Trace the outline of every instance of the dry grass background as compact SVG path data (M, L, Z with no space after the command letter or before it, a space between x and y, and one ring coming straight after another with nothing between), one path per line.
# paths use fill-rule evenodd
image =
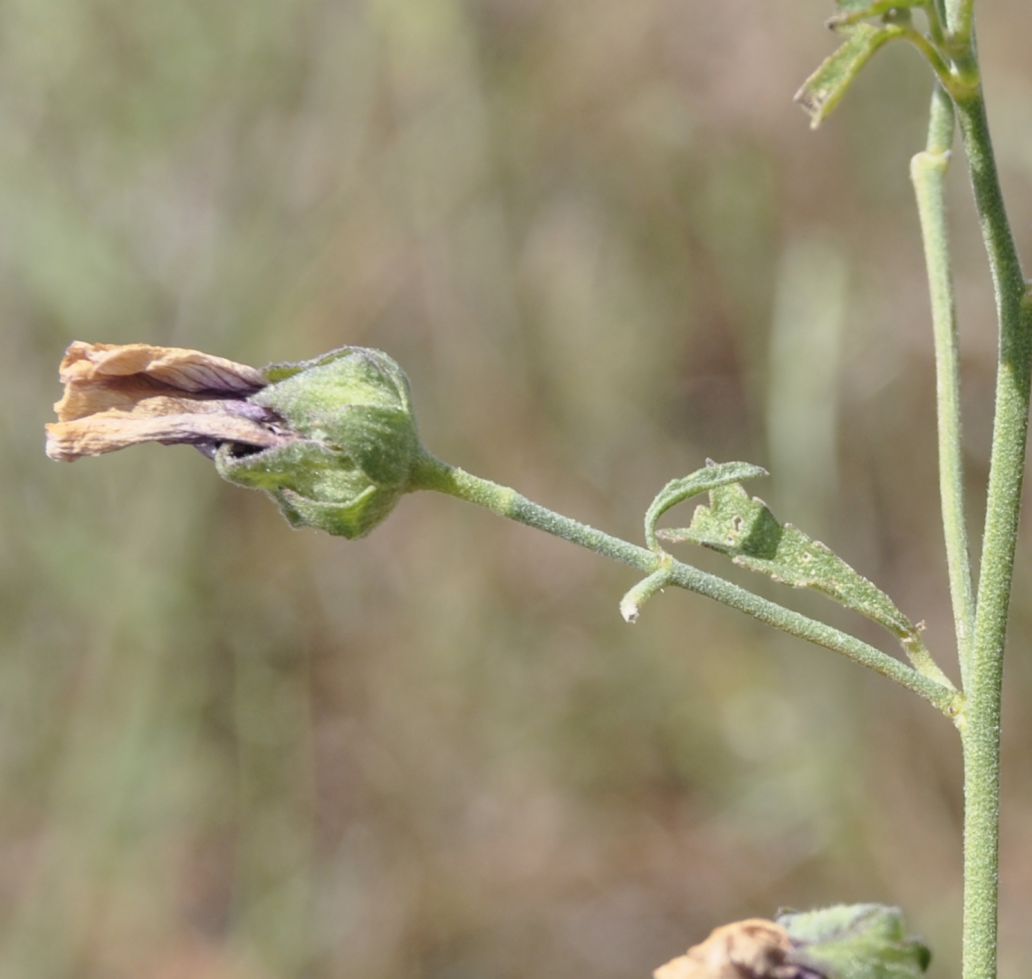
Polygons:
M779 515L819 534L928 624L932 648L952 658L935 485L930 329L906 164L922 143L928 79L910 51L886 51L826 129L811 135L790 94L830 46L819 1L537 0L176 0L5 0L0 6L0 308L4 329L3 655L0 659L0 976L16 979L293 979L490 979L641 976L724 920L841 900L898 901L937 950L937 979L957 975L960 808L958 747L947 723L882 680L684 594L666 594L630 629L615 611L628 571L443 498L412 497L370 538L357 544L291 531L264 499L221 483L197 452L151 447L59 468L41 453L60 353L72 338L192 346L254 364L307 357L345 342L385 348L410 371L424 437L437 454L632 539L654 490L710 457L762 462L775 474L759 491ZM1032 949L1025 920L1032 898L1029 540L1020 548L1006 709L1003 976L1020 975ZM982 46L1003 174L1025 255L1032 253L1032 123L1024 4L985 4ZM960 167L955 212L973 488L985 476L994 351L989 284ZM788 595L802 607L848 623L815 599Z

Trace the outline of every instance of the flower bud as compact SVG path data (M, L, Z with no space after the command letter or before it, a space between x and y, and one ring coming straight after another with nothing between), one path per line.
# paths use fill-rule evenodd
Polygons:
M399 365L380 351L347 346L310 361L294 364L273 365L262 372L270 384L249 398L250 402L272 412L295 438L287 444L259 450L237 443L223 443L214 456L219 475L234 483L271 493L293 526L310 526L350 538L362 537L387 516L407 489L412 464L421 451L412 413L408 380Z

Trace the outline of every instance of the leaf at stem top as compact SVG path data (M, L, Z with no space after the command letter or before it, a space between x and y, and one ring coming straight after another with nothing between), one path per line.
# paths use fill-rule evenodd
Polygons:
M810 116L812 128L817 128L839 103L863 67L884 44L900 36L900 29L891 25L875 25L868 23L857 23L841 30L846 38L837 50L830 55L804 83L795 96L795 100L800 103Z
M814 540L793 525L780 523L762 500L750 497L741 485L734 483L711 488L709 505L697 507L689 527L675 530L659 530L657 536L663 540L675 543L688 542L699 544L726 554L738 565L794 587L814 590L878 623L903 641L905 648L920 647L919 628L906 617L888 596L823 544Z

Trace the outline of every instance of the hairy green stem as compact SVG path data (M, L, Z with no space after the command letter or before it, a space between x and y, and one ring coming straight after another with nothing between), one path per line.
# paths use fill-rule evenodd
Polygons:
M948 96L938 84L932 97L927 148L913 157L911 167L929 282L936 366L939 475L941 503L949 582L963 685L968 683L971 642L975 605L969 558L968 536L966 527L962 448L958 339L946 212L945 176L948 169L954 132L954 109Z
M417 461L412 478L412 488L438 491L481 506L498 515L517 521L631 566L649 576L662 572L669 583L710 598L792 635L845 656L917 693L949 717L957 717L962 698L960 694L928 678L902 662L848 634L756 595L723 579L674 560L670 556L620 539L536 504L512 489L473 475L427 455Z
M933 69L941 84L949 90L956 84L956 80L951 73L949 66L937 46L930 41L923 33L910 26L898 26L894 25L896 36L903 38L922 53Z
M1001 692L1005 638L1016 544L1027 434L1032 346L1032 317L1026 297L1026 286L1003 203L981 90L957 103L957 115L970 168L973 187L994 284L1000 335L994 428L972 652L961 728L965 766L965 821L963 961L963 979L995 979L997 938ZM970 4L950 4L962 14Z
M929 0L925 8L928 16L930 36L937 47L941 47L944 40L946 25L946 18L944 0Z
M854 25L865 21L906 12L905 16L909 19L909 8L916 7L927 9L929 0L906 0L902 2L898 0L879 0L858 10L843 11L828 20L826 25L834 29Z
M974 30L974 0L944 0L946 26L951 38L959 45L965 47L969 46Z

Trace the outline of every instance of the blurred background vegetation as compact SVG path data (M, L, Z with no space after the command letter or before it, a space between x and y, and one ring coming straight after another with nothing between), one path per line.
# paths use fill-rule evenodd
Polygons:
M812 135L790 95L833 44L821 25L831 3L655 0L175 0L3 0L0 9L0 255L5 482L0 677L0 977L492 979L644 976L722 921L843 900L899 902L936 950L939 979L957 975L960 817L958 743L947 722L882 679L682 592L656 599L631 629L615 606L633 573L444 497L410 497L370 539L353 543L289 529L268 501L220 482L198 452L151 447L58 468L41 451L62 349L72 339L187 345L253 364L304 358L345 343L382 347L409 370L426 443L443 458L521 489L542 502L634 540L653 492L710 457L761 462L774 474L758 491L778 514L826 540L920 619L943 663L953 660L936 490L930 329L907 160L923 144L928 75L910 50L886 50L824 131ZM1005 727L1003 975L1020 975L1032 951L1032 771L1029 767L1032 615L1028 530L1019 553ZM985 9L982 45L1003 176L1025 255L1032 253L1032 126L1025 5L1001 0ZM985 478L995 339L988 279L961 166L952 175L972 489ZM814 597L779 597L883 641Z

